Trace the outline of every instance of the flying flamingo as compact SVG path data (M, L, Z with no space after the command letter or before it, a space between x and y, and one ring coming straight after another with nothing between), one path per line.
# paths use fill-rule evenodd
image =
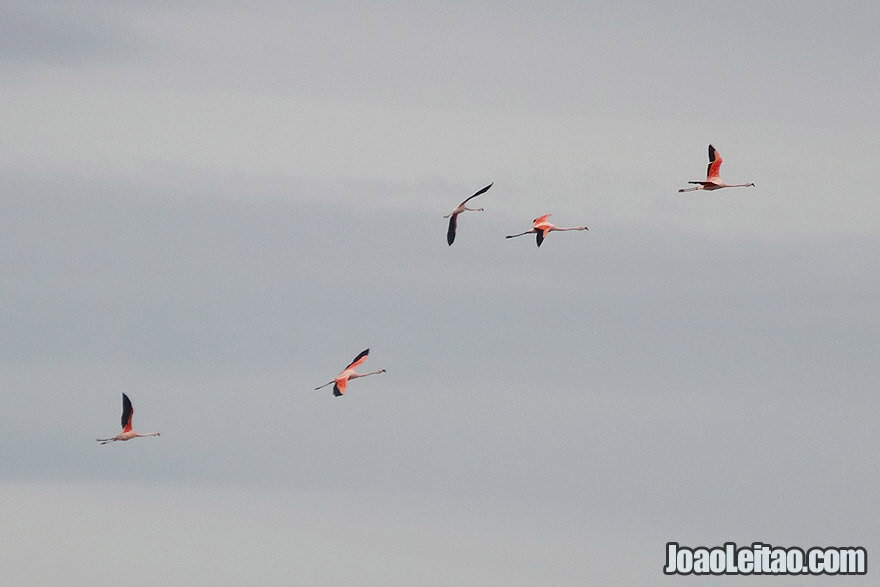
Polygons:
M491 188L494 182L475 193L462 202L449 214L443 217L450 218L447 235L447 243L451 246L455 240L457 224L457 216L465 211L483 211L483 208L467 208L466 203L473 198L482 194Z
M544 239L552 231L587 230L589 229L585 226L569 227L558 227L546 221L552 214L546 214L537 218L533 222L533 228L525 232L518 234L505 236L505 238L513 238L524 235L534 233L536 234L537 246L540 247Z
M688 192L698 190L707 190L709 191L723 188L734 187L754 187L755 183L732 184L728 184L723 181L720 176L720 168L722 161L720 154L714 148L710 143L708 148L709 162L707 169L707 179L704 181L689 181L690 184L699 184L694 187L679 189L679 192Z
M132 430L133 407L127 395L123 392L122 396L123 400L123 410L121 420L123 428L122 432L115 437L103 439L97 439L102 445L110 442L119 441L126 441L137 437L160 436L160 432L155 432L147 434L141 434Z
M360 374L355 372L355 368L365 362L369 353L369 348L358 354L355 358L335 379L325 384L315 388L315 391L334 383L333 392L334 396L338 397L343 395L346 390L348 380L386 372L386 370L382 369L367 373Z

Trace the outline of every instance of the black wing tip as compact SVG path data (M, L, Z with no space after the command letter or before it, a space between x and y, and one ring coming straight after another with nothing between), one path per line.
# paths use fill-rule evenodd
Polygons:
M133 407L131 402L127 395L123 392L123 406L121 418L121 424L123 428L127 426L133 412Z
M466 199L463 203L464 203L475 197L476 197L484 193L490 189L494 184L494 182L493 182L488 185L482 188Z

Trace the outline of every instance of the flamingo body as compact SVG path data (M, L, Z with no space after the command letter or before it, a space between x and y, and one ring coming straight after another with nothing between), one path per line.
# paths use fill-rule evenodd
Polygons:
M544 240L550 232L555 231L588 230L587 226L565 227L558 227L547 221L551 214L545 214L533 220L533 225L532 229L518 234L505 236L505 238L513 238L533 233L536 234L536 243L539 248Z
M121 441L126 441L136 437L160 436L160 432L156 432L145 434L141 434L134 431L132 427L132 422L134 410L131 402L127 395L123 392L122 396L123 400L123 409L121 419L121 424L123 428L122 432L115 437L96 440L102 444L106 444L110 442Z
M483 208L467 208L466 203L471 199L484 193L491 188L494 182L478 191L463 201L449 214L443 217L449 219L447 234L447 243L451 246L455 240L457 228L457 216L465 211L483 211Z
M697 187L685 188L680 189L679 192L686 192L700 190L711 191L724 188L733 187L753 187L755 184L751 182L740 184L728 184L721 179L720 174L720 167L723 160L720 155L710 143L708 148L709 162L707 168L707 177L705 181L689 181L690 184L696 184Z
M331 381L325 384L315 388L316 391L333 383L333 395L337 397L341 396L346 392L348 380L386 372L384 369L362 374L356 372L355 369L365 361L370 353L368 348L356 356L354 360L341 372Z

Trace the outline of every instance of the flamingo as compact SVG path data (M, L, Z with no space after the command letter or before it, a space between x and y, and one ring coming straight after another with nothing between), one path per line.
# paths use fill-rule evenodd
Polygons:
M544 239L552 231L587 230L589 229L585 226L567 227L558 227L546 221L552 214L546 214L537 218L533 222L533 228L525 232L518 234L505 236L505 238L513 238L532 233L536 233L537 246L540 247Z
M355 372L355 368L365 362L369 353L369 349L366 349L356 356L354 360L333 380L313 389L318 390L332 383L334 384L333 391L333 395L337 397L342 396L346 390L348 380L387 372L383 369L361 374Z
M141 434L132 430L132 419L134 410L131 402L127 395L123 392L122 396L123 400L123 408L121 422L123 429L121 433L114 437L103 439L95 439L103 445L115 441L126 441L137 437L160 436L160 432L156 432L145 434Z
M457 216L465 211L484 211L483 208L467 208L466 203L471 199L484 193L491 188L494 182L478 191L463 201L449 214L443 217L450 219L448 228L447 237L448 245L452 245L455 239L457 224Z
M756 185L752 182L740 184L728 184L723 181L720 176L720 167L723 160L720 155L710 143L708 149L709 159L709 163L707 167L707 179L704 181L689 181L690 184L699 184L694 187L679 189L679 192L688 192L698 190L713 190L732 187L752 187Z

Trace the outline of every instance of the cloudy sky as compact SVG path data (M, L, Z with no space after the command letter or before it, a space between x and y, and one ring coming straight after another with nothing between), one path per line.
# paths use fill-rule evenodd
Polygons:
M880 553L878 390L880 382L880 205L874 176L880 144L880 10L876 2L671 2L649 8L626 2L278 4L93 2L80 4L10 1L0 9L0 583L74 583L659 584L667 540L697 546L760 541L787 546L860 545ZM680 195L676 189L704 176L709 141L724 155L723 178L755 188ZM386 368L387 374L353 382L342 399L314 389L369 346L365 370ZM587 224L591 231L552 234L539 250L532 239L504 240L548 211L559 225ZM117 434L123 391L136 408L135 429L163 436L97 447L94 438ZM444 213L489 181L495 186L477 201L487 212L462 215L455 246L446 246Z

